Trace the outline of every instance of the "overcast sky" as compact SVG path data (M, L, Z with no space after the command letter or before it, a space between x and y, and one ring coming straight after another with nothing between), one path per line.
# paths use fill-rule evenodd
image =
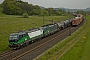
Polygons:
M61 7L73 9L75 8L76 9L82 9L90 7L90 0L23 0L21 1L25 1L29 3L30 4L42 6L47 8L47 7L60 8ZM0 0L1 3L3 0Z

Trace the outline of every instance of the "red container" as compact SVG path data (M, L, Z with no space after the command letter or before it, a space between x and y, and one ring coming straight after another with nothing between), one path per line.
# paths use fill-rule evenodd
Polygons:
M72 21L72 26L76 26L80 24L82 21L82 19L83 15L79 14L78 13L78 17L75 17Z

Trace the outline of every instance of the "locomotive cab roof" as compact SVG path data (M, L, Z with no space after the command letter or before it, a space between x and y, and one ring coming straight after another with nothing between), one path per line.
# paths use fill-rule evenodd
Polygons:
M13 33L9 35L22 35L27 33L25 32L20 32L18 33Z

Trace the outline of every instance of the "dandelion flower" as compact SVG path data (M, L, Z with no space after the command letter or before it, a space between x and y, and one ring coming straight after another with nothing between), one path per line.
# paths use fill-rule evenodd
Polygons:
M86 37L82 37L85 39L86 39Z

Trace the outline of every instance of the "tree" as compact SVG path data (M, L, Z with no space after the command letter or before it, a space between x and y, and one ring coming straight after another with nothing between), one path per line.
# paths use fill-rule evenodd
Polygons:
M56 12L55 10L55 14L60 16L61 15L62 15L60 11L57 10Z
M39 14L38 10L34 9L31 11L31 15L39 15Z
M47 11L48 11L50 16L54 13L54 9L52 8L48 8Z
M3 0L5 1L1 4L3 8L3 12L6 14L13 15L21 15L25 12L30 15L41 15L42 11L40 7L37 5L28 4L28 2L24 2L21 0ZM47 15L48 15L48 11L44 10L44 14ZM52 15L52 11L51 13L52 9L51 8L50 12Z
M33 6L34 9L39 9L41 8L37 5Z
M77 12L75 13L80 14L85 14L85 11L81 10L77 10Z
M5 13L11 15L18 15L22 14L22 12L21 7L20 9L17 5L16 7L15 2L17 1L13 0L5 0L2 4L4 14Z
M26 18L30 17L29 16L27 13L23 13L23 17Z
M40 15L44 16L42 15L47 16L49 15L49 14L47 10L43 9L42 11L41 9L41 14Z

